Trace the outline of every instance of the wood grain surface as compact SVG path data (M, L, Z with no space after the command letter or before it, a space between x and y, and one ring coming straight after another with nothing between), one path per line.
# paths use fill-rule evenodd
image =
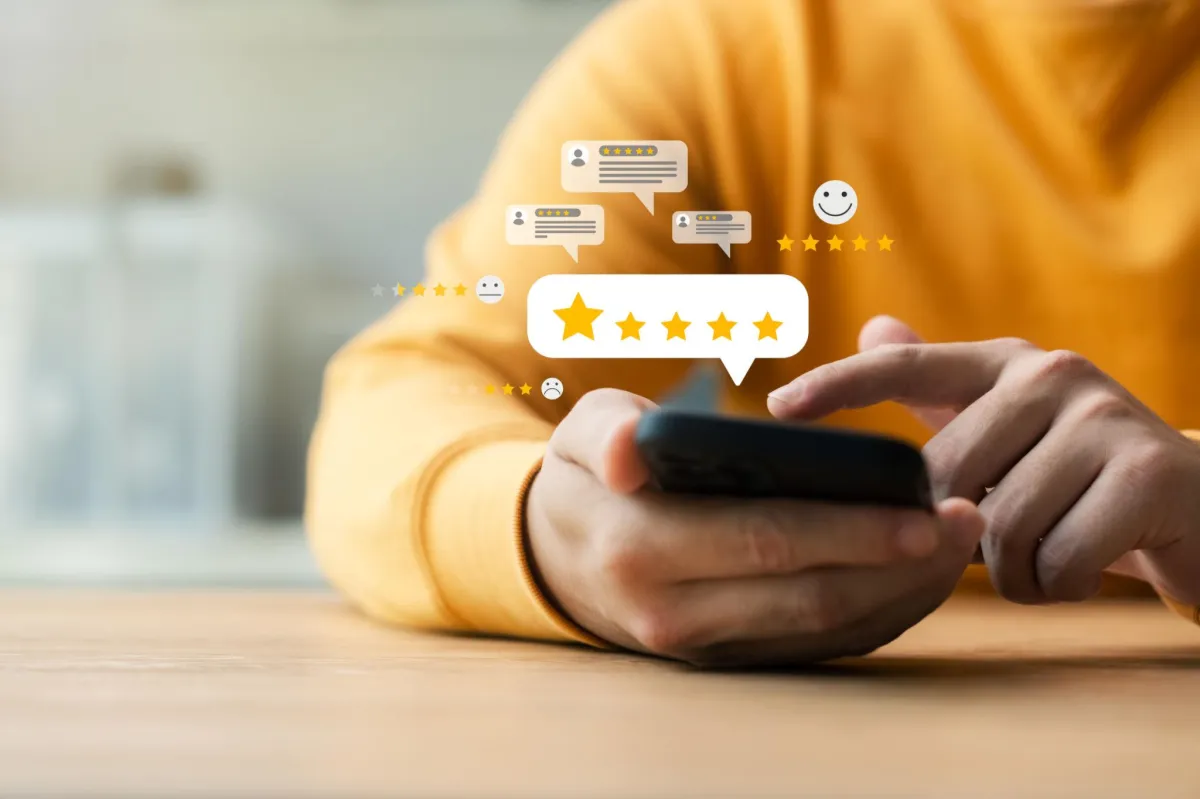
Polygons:
M0 795L156 796L737 797L777 796L1200 797L1200 632L1152 601L1104 602L1031 609L984 598L957 598L902 638L870 658L793 673L704 673L649 659L569 647L411 633L372 624L326 593L97 593L0 591Z

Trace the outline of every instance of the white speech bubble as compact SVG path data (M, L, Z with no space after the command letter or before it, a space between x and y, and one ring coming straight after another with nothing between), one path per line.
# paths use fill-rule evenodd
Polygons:
M562 246L577 263L579 259L578 246L602 245L605 234L605 216L603 207L599 205L513 205L506 208L506 242L512 245L525 246Z
M808 341L808 294L802 283L792 276L776 274L719 275L586 275L558 274L544 276L534 283L527 296L527 334L534 351L547 358L659 358L720 359L735 384L740 385L753 362L760 358L788 358L800 352Z
M672 238L676 244L689 244L718 245L727 256L731 258L731 244L749 244L752 236L752 218L749 211L679 211L672 216Z
M631 141L597 140L593 141L569 141L564 144L561 153L562 186L567 192L634 193L653 215L655 193L677 193L685 191L688 185L688 149L685 142L674 140L643 140Z

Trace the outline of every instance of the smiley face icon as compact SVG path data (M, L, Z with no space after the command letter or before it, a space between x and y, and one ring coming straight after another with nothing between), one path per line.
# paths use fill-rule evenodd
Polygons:
M541 385L541 393L544 398L551 400L555 400L561 397L563 393L563 383L557 378L551 377L545 379Z
M505 290L503 281L498 277L493 275L489 275L481 278L477 283L475 287L476 296L483 302L487 304L495 304L501 301L503 298Z
M853 218L857 209L857 196L855 190L848 183L838 180L832 180L824 183L819 186L813 196L813 207L816 214L821 220L829 224L838 225L843 224Z

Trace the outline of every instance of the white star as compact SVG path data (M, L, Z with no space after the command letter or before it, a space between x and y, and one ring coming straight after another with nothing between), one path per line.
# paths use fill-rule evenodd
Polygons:
M372 292L373 296L382 297L383 295L383 288L381 285L377 285L372 288Z

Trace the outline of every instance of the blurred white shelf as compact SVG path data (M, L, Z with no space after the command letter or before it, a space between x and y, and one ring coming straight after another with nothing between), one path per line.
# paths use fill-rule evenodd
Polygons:
M307 546L299 521L268 524L245 524L197 536L172 529L30 529L0 533L0 586L101 586L146 587L169 586L295 587L322 586L323 580Z

